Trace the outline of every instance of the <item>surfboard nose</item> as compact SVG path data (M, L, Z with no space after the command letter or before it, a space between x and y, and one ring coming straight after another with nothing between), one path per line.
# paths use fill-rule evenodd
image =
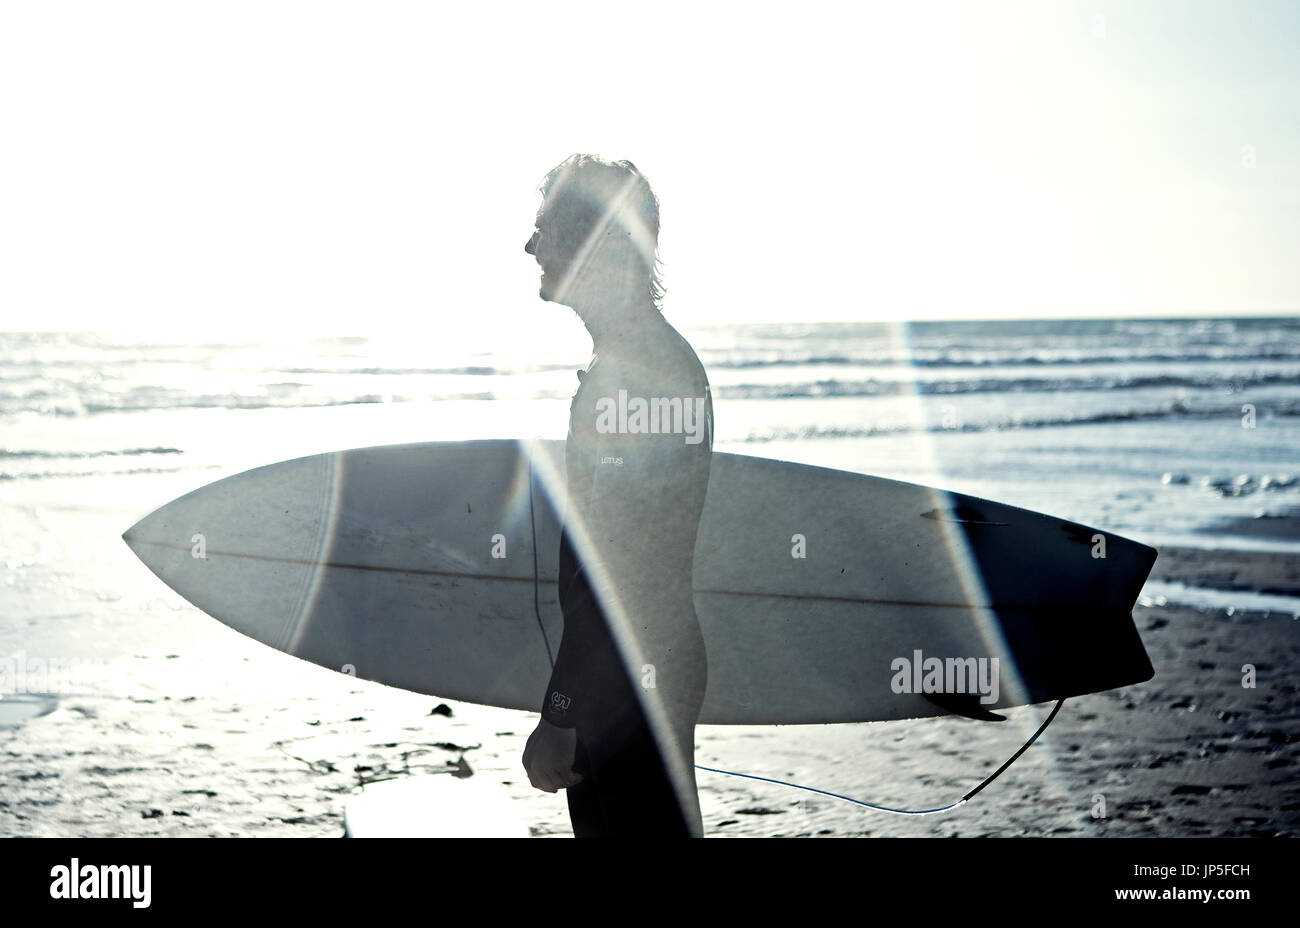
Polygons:
M123 532L121 536L122 540L137 557L141 557L139 547L142 536L142 526L151 516L145 516Z
M145 515L123 532L120 538L138 559L157 574L157 564L160 556L159 543L170 539L170 527L163 513L172 504L169 503Z

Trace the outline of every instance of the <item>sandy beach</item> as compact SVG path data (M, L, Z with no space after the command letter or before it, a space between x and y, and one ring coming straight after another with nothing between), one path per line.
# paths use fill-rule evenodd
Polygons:
M0 836L339 836L344 804L351 790L369 779L460 769L503 785L535 836L567 836L569 828L563 797L534 791L524 778L519 759L535 715L452 703L356 681L271 652L154 590L170 646L148 646L103 666L113 692L63 696L46 714L0 729ZM1300 754L1300 699L1294 677L1300 641L1293 615L1140 604L1134 615L1157 673L1145 684L1069 700L1041 742L970 804L943 815L908 817L874 813L825 796L711 773L699 773L700 795L708 836L1292 836L1300 823L1300 785L1293 774ZM952 802L1015 751L1048 707L1014 709L1007 724L951 719L832 726L700 727L696 763L790 781L892 807L928 808ZM1300 558L1184 549L1162 552L1154 575L1172 581L1230 583L1300 594ZM0 705L13 715L31 714L34 700L11 695ZM235 668L205 655L213 649L240 655ZM1245 664L1256 667L1255 688L1241 686Z

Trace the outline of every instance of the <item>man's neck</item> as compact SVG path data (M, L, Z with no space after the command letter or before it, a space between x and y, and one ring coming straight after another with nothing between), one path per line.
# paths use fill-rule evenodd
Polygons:
M659 337L667 323L653 305L648 304L636 309L629 308L618 312L592 312L579 314L593 341L594 352L597 356L631 353L635 353L639 347Z

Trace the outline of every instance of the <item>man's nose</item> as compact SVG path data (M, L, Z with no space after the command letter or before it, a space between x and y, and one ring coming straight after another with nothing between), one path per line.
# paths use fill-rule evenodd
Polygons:
M525 244L525 252L530 255L535 256L535 244L537 233L535 232Z

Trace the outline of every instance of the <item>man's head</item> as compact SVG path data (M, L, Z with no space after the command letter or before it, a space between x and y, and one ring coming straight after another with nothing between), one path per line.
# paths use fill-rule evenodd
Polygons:
M575 154L550 171L539 188L545 199L537 217L537 230L524 249L535 256L543 272L540 294L545 299L572 305L573 300L603 299L624 302L634 298L658 308L663 294L658 272L657 239L659 228L659 204L644 176L628 161L610 162L592 155Z

